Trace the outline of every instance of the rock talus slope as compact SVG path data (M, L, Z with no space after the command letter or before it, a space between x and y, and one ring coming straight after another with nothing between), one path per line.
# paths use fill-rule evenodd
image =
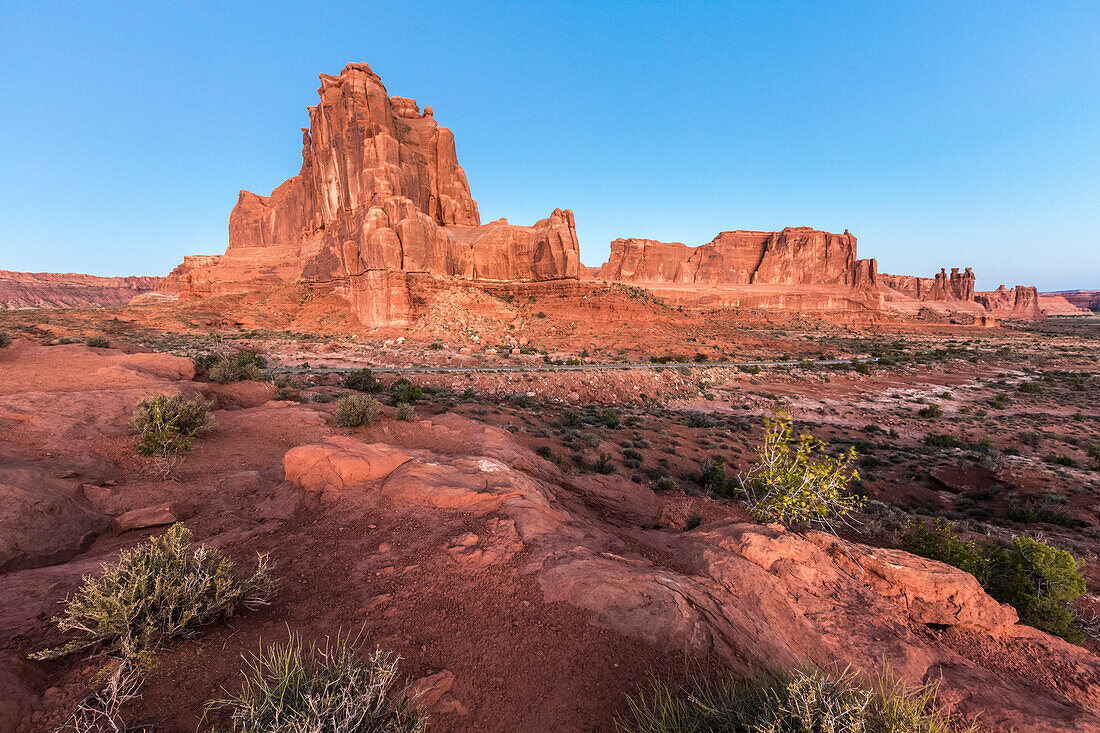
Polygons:
M529 281L577 278L580 272L579 250L572 211L558 209L532 226L513 226L502 220L483 226L462 167L458 163L452 131L439 125L430 106L421 111L412 99L389 96L379 77L366 64L351 63L337 76L321 75L318 104L309 108L310 127L303 130L302 170L265 197L242 190L230 217L228 249L224 255L189 257L171 273L164 288L187 297L242 291L277 282L304 282L331 286L347 296L361 322L368 326L404 322L408 317L403 273L420 272L444 279Z

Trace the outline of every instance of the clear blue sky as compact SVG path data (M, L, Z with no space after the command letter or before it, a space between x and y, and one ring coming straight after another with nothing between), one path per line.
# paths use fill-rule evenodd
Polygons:
M300 167L300 136L322 72L336 75L349 60L369 62L393 95L414 97L455 132L459 155L485 222L503 216L528 224L559 206L574 209L585 264L601 264L614 237L637 236L699 244L728 229L772 229L802 225L857 234L862 257L878 257L881 271L928 275L942 267L974 265L980 288L1035 282L1043 289L1100 286L1100 2L579 2L191 3L27 2L0 0L0 82L4 127L0 151L0 269L89 272L95 274L164 274L187 254L223 252L229 212L241 187L265 195Z

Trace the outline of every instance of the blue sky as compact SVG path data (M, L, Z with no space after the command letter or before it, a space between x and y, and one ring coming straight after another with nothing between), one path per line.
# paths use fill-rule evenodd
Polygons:
M369 62L393 95L413 97L456 133L458 152L485 222L503 216L528 224L559 207L574 209L585 264L600 265L612 238L634 236L701 244L720 231L806 225L857 234L861 256L878 258L882 272L930 274L942 267L974 266L980 288L1033 283L1046 290L1100 285L1100 4L987 2L810 2L214 3L0 2L0 96L4 101L4 135L0 147L0 269L163 275L187 254L224 252L229 212L242 188L266 194L300 167L300 136L322 72L336 75L349 60Z

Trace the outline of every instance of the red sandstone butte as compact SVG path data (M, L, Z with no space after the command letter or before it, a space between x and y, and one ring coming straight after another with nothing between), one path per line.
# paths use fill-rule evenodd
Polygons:
M856 238L849 233L835 234L804 227L788 227L779 232L734 231L720 233L709 243L696 247L644 239L618 239L612 242L610 257L597 274L600 279L624 282L664 283L792 285L838 285L869 289L877 288L877 265L874 260L856 260Z
M975 296L975 300L982 305L996 317L1032 320L1040 320L1046 317L1040 309L1038 292L1036 286L1024 286L1018 285L1009 290L1002 284L994 291L979 293Z
M963 273L959 274L959 268L952 268L950 275L943 269L932 278L900 275L881 274L880 279L883 285L916 300L927 301L956 301L967 302L975 300L975 286L976 278L971 268L967 267Z
M458 164L452 131L439 125L430 106L421 111L414 100L389 96L379 77L364 63L349 63L338 77L321 74L318 105L309 108L310 127L303 130L302 169L266 197L242 191L230 217L228 249L224 255L189 257L169 275L164 289L188 297L245 291L280 282L306 282L331 286L346 297L362 325L404 324L409 316L407 273L424 273L437 278L498 281L537 281L579 278L579 248L572 211L559 209L531 226L514 226L502 220L482 225L462 167Z

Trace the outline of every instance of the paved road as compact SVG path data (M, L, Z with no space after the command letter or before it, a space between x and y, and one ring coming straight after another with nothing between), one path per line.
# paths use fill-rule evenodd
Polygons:
M478 366L427 366L389 367L369 365L332 367L322 366L309 368L295 367L278 367L267 370L274 373L343 373L366 367L377 373L472 373L519 372L599 371L635 369L670 369L683 367L700 368L733 367L781 367L802 365L804 361L747 361L749 362L656 363L588 364L577 365L557 364ZM851 359L812 360L814 366L827 366L854 363L858 361L877 360L870 357Z

